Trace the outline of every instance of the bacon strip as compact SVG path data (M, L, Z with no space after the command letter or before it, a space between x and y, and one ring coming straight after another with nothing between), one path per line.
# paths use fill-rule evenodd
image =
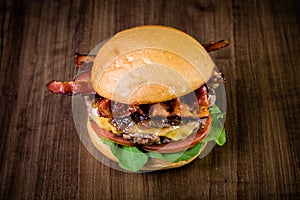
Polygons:
M66 94L70 96L76 94L83 95L83 96L87 95L94 94L96 93L94 89L92 87L90 81L91 74L91 70L88 70L80 74L76 77L74 81L64 82L62 82L54 80L48 83L47 86L48 90L55 94Z
M97 110L99 115L104 117L111 118L113 116L111 108L111 100L104 98L103 99L99 101L98 106L98 110Z
M225 40L221 40L216 42L211 42L204 44L203 43L203 47L207 50L205 51L210 52L218 50L225 47L229 45L229 42Z
M203 118L209 116L209 107L208 94L208 90L207 85L206 87L205 85L201 87L195 91L198 101L199 108L200 114L199 114L200 116L198 117Z
M112 106L110 99L102 98L101 100L97 100L97 96L96 98L97 106L98 110L98 114L103 117L120 116L125 116L130 115L136 112L144 116L158 116L169 117L171 116L188 117L184 115L187 112L183 112L181 105L180 99L175 99L155 104L151 104L147 109L142 109L137 105L130 105L114 102ZM195 102L189 102L189 104L185 104L185 109L189 110L191 105L195 105L199 106L199 118L205 118L209 116L209 106L208 93L208 89L206 84L195 91L198 100L195 99Z
M90 83L91 82L76 82L72 81L68 82L60 82L54 80L47 84L47 86L48 90L55 94L66 94L70 96L75 94L79 94L84 96L86 95L95 94L95 92Z
M91 69L88 70L80 74L75 78L75 82L89 82L91 77Z
M77 66L77 68L80 68L82 63L84 62L86 63L93 62L96 56L94 55L82 54L78 53L74 53L74 61Z

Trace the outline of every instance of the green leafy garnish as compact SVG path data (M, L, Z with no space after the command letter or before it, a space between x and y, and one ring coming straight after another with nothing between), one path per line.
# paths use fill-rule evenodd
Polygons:
M118 159L118 163L120 167L126 170L135 172L139 170L145 165L148 160L148 156L137 148L138 147L132 147L119 145L107 139L103 138L102 139L103 143L109 145L112 152L114 156Z
M219 107L215 105L213 105L213 106L209 108L209 111L213 118L217 119L222 118L224 117L222 116L226 115L221 111Z
M224 126L219 137L215 142L220 146L223 146L226 142L226 134Z
M195 146L185 151L178 152L174 153L167 153L163 154L158 152L148 152L147 155L152 158L157 158L163 160L165 160L171 162L176 162L190 160L188 159L192 158L198 154L201 149L203 145L203 143L200 143Z
M208 135L202 142L205 142L214 141L220 146L224 145L226 141L226 134L225 129L223 125L219 119L224 117L224 113L215 105L209 109L209 110L212 117L212 123L210 132Z

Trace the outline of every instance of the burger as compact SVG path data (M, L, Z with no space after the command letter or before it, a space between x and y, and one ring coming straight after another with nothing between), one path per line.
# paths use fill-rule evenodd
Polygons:
M95 56L75 54L75 61L79 67L85 66L85 70L79 74L73 81L67 82L52 81L46 86L50 91L57 94L80 95L84 96L88 112L87 131L93 144L104 156L117 163L122 169L130 171L148 171L180 167L189 163L199 156L206 146L207 142L213 141L222 146L226 140L225 131L219 119L224 115L216 105L216 89L220 81L224 81L223 75L215 70L215 65L208 52L229 45L226 41L214 42L202 45L189 35L179 30L170 27L160 26L141 26L121 31L112 37L100 48Z

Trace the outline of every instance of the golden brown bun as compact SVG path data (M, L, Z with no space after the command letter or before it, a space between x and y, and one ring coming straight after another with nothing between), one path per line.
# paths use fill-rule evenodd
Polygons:
M115 35L100 48L95 59L91 75L91 79L92 85L98 94L109 99L120 102L130 104L142 104L155 103L169 100L186 94L196 89L205 83L211 75L214 65L209 55L200 43L187 34L176 29L162 26L142 26L122 31Z
M206 143L205 143L201 150L197 155L190 159L185 161L173 162L169 162L164 160L153 158L149 158L148 162L145 165L141 170L149 170L153 171L156 170L160 170L174 168L180 167L187 164L191 162L198 157L201 152L205 149ZM103 155L112 160L118 162L117 158L115 157L111 151L109 146L103 143L94 130L91 126L90 121L91 120L88 120L87 125L87 129L91 140L94 145Z

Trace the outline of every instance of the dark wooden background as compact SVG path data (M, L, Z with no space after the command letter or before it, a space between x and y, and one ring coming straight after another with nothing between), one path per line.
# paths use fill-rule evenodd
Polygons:
M0 199L241 199L300 199L300 174L299 166L300 150L300 41L299 2L287 0L275 1L271 0L257 1L190 0L114 1L57 0L53 1L9 1L1 0L0 7L0 93ZM73 52L87 53L103 40L123 29L144 24L157 24L173 26L187 32L201 42L223 39L229 40L231 46L211 54L217 64L227 77L226 87L228 104L226 126L228 136L226 146L216 147L205 159L198 159L189 165L178 169L142 174L133 174L117 171L102 164L89 154L79 139L72 117L71 98L67 96L57 96L48 92L45 86L51 79L71 80L74 75Z

